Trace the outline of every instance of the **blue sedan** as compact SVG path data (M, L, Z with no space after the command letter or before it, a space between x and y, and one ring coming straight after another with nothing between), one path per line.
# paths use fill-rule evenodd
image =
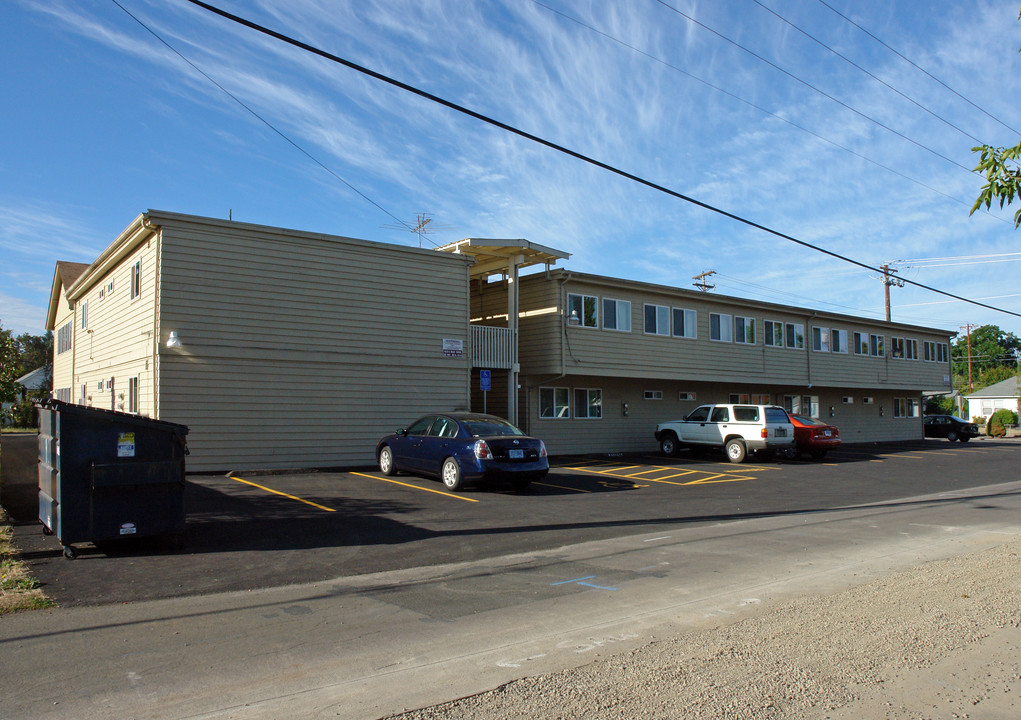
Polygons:
M515 489L525 489L532 481L544 478L549 470L547 452L543 441L528 436L509 422L496 416L465 412L452 412L425 416L381 439L376 446L376 455L381 473L392 475L399 471L438 477L450 491L460 490L465 482L496 478L509 479Z

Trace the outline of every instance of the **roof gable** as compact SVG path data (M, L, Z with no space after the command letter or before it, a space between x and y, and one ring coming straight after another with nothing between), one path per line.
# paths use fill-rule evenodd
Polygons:
M67 290L90 266L89 264L64 261L58 261L56 265L50 295L45 329L53 331L60 300L66 297Z
M967 399L970 398L1017 398L1021 392L1020 378L1016 376L963 396Z

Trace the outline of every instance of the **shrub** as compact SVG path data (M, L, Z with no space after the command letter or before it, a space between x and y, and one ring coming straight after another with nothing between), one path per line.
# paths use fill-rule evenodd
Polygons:
M988 423L987 432L990 436L998 437L1002 437L1006 435L1006 428L1016 426L1018 422L1018 415L1009 409L1002 409L996 411L990 418Z

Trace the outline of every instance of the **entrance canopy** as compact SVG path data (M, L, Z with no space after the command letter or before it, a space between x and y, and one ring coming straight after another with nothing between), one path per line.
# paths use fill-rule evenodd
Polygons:
M502 239L466 238L437 248L437 250L472 256L476 260L469 270L471 278L482 278L495 274L507 274L511 267L523 268L544 263L548 267L555 264L557 259L569 259L571 254L537 244L525 239Z

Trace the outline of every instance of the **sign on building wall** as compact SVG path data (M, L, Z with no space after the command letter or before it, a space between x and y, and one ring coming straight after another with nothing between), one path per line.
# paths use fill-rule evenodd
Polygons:
M464 353L464 343L463 339L452 339L444 338L442 341L442 352L445 357L463 357Z

